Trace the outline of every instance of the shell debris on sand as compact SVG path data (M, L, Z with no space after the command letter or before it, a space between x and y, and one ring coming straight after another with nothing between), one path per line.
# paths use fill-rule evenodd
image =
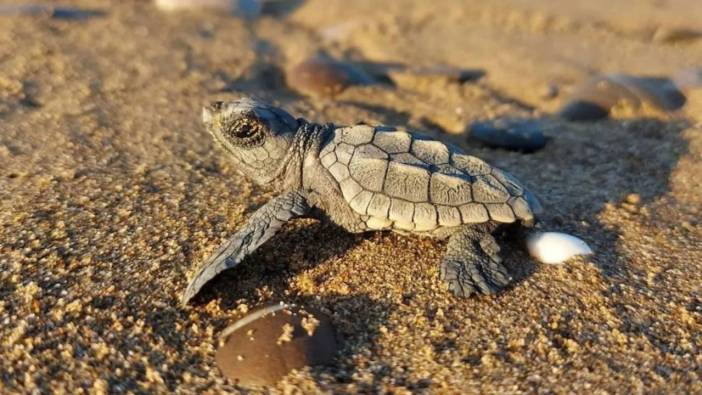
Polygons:
M282 303L277 303L252 312L224 330L220 337L224 343L218 350L215 357L218 367L225 376L245 386L273 386L293 369L299 369L309 366L328 364L334 360L338 347L335 330L327 316L318 310L290 305Z
M542 263L551 264L557 264L562 263L573 257L590 255L594 252L584 241L574 236L565 233L557 232L538 232L529 235L527 238L527 247L530 255Z

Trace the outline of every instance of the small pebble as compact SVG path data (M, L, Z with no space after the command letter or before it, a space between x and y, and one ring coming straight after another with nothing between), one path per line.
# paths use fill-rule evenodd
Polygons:
M579 86L571 96L569 100L559 112L562 118L572 121L581 121L594 120L606 118L614 107L624 107L635 111L640 109L644 104L663 112L668 112L680 109L686 103L686 98L670 78L642 77L619 74L597 77L586 82Z
M543 85L539 90L539 95L542 99L546 100L550 100L556 98L559 94L559 89L558 85L554 84L546 84L548 85Z
M360 68L348 63L338 61L322 55L317 55L303 61L287 71L286 76L286 81L289 86L295 90L306 95L317 97L332 97L340 93L351 85L362 85L371 84L375 82L373 78Z
M583 240L571 235L559 232L537 232L529 235L527 239L527 247L530 255L542 263L551 264L560 264L575 256L583 255L582 256L590 255L594 252Z
M225 342L218 350L215 357L218 367L225 376L243 386L273 386L293 369L299 369L309 366L328 364L332 362L339 347L336 338L335 330L327 316L319 311L281 303L268 306L250 313L231 326L225 329L220 337Z
M637 205L641 202L641 197L639 194L633 193L629 193L625 198L626 203Z
M687 221L684 221L680 223L681 227L687 231L692 232L695 230L695 226L691 223Z
M231 14L248 18L255 18L260 15L263 7L261 0L155 0L156 6L162 10L167 11L178 11L196 9L208 9L226 12Z
M501 119L499 120L473 123L470 127L470 137L483 143L488 146L493 147L519 151L532 152L543 148L547 143L540 124L536 120L522 119Z

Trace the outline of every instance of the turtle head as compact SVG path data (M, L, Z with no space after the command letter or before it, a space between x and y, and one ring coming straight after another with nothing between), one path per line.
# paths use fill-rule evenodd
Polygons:
M203 108L202 119L208 131L214 138L216 142L232 155L242 173L256 182L264 184L273 179L282 159L286 156L298 125L298 121L289 114L283 110L252 99L246 98L228 102L214 102Z

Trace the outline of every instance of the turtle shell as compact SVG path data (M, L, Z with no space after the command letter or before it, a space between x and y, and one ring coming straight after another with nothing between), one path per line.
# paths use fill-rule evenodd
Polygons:
M540 207L537 200L511 175L475 157L463 154L439 141L433 140L401 130L384 127L376 128L365 125L337 128L333 137L320 151L321 163L333 176L350 207L363 218L370 229L391 229L424 232L429 232L440 228L488 222L511 223L518 220L528 224L534 221L534 214Z

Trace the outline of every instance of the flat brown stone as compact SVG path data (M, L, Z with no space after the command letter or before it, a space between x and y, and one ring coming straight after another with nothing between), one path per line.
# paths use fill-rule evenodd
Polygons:
M223 331L224 345L219 348L215 358L219 368L225 376L243 386L273 386L293 369L299 369L309 366L328 364L333 361L338 348L335 331L327 316L319 310L281 304L275 304L252 312Z

